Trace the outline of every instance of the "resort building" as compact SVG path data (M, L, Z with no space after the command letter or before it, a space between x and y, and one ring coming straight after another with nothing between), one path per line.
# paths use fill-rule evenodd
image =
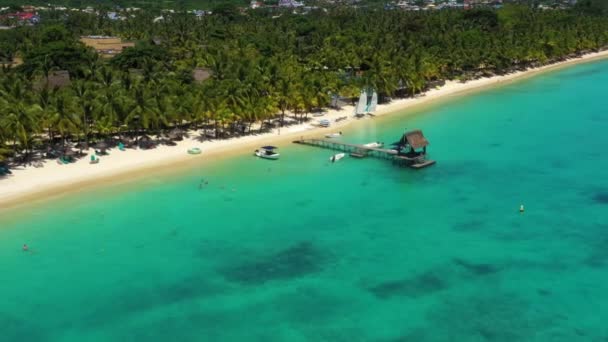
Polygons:
M303 2L299 2L295 0L280 0L278 4L279 7L292 8L303 7L304 5L304 3Z
M135 46L133 42L123 42L121 38L116 37L104 36L84 36L79 39L82 43L90 47L94 48L101 57L110 58L122 52L126 48Z
M3 15L0 15L0 21L12 21L21 24L35 24L39 22L40 18L38 14L34 12L28 12L22 11L24 12L16 12Z

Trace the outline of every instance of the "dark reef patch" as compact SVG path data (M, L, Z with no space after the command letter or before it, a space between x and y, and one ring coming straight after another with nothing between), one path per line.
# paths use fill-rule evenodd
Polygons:
M477 293L470 296L454 297L449 298L431 310L427 318L430 326L435 327L440 326L441 330L449 332L448 341L513 341L534 340L538 333L553 327L555 323L554 317L540 317L533 311L529 311L530 303L524 301L520 298L512 294L485 294Z
M130 287L119 293L113 295L105 301L106 305L97 306L88 310L84 310L82 317L83 322L88 325L97 327L112 324L126 316L137 314L180 303L187 303L195 300L200 297L211 297L226 292L227 288L223 285L209 282L207 273L201 273L179 279L156 286L144 287Z
M45 335L37 325L33 319L23 320L19 318L11 316L5 313L0 313L0 327L2 336L0 340L5 341L19 341L23 340L38 341L50 340L50 337Z
M314 324L323 324L336 317L342 316L345 311L352 307L352 300L349 298L343 298L341 294L336 294L332 293L331 289L324 289L302 286L283 293L277 296L271 301L262 303L252 309L259 309L260 311L277 310L286 322L293 324L309 325L314 322Z
M569 165L566 161L562 160L554 160L550 162L552 168L557 169L565 169L569 167Z
M453 230L458 231L473 231L481 229L485 224L485 221L479 220L470 220L472 221L468 221L454 224L452 227Z
M370 288L368 290L379 298L384 299L396 296L418 297L431 294L445 289L449 286L444 280L432 272L425 272L414 277L384 282Z
M597 191L599 192L595 192L592 196L592 199L594 203L604 205L608 205L608 191Z
M484 276L494 274L499 272L503 269L500 267L495 265L483 263L476 263L470 262L460 258L453 258L452 261L457 265L461 267L470 273L476 276Z
M269 281L295 278L320 271L326 258L312 242L304 241L271 255L262 257L251 262L247 262L240 265L220 269L219 273L223 275L225 279L246 285L257 285Z
M294 203L296 207L309 207L313 202L313 200L311 199L301 199L303 200L299 200Z
M551 291L547 289L544 289L540 288L542 289L537 289L537 294L541 296L549 296L553 293Z
M603 268L608 266L608 226L604 225L599 225L597 235L590 240L589 244L590 252L587 257L583 259L583 264L589 267L596 268Z

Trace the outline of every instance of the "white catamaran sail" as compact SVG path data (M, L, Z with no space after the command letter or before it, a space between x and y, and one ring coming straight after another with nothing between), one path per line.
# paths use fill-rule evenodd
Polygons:
M378 99L377 93L375 90L372 95L371 101L368 107L367 112L368 113L374 113L376 110Z
M355 115L363 115L366 113L367 101L367 93L364 91L362 91L357 104L355 108Z

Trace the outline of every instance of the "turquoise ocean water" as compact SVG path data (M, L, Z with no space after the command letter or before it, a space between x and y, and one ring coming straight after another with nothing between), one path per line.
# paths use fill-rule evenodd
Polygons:
M348 142L395 141L405 129L422 128L430 141L430 156L439 162L433 168L417 171L400 169L383 160L347 158L333 165L328 162L331 151L292 145L281 146L282 159L276 162L255 159L249 154L198 166L176 175L153 175L129 184L82 192L62 199L0 214L0 341L523 341L605 341L608 337L608 115L608 61L573 67L474 95L457 97L412 116L398 115L359 122L341 138ZM23 243L30 245L31 253L20 251ZM527 207L524 215L517 212L521 202ZM199 190L203 177L209 183Z

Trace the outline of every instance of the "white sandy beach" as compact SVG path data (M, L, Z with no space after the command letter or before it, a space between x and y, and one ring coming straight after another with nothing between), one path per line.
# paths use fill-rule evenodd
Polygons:
M98 184L122 173L126 177L148 170L173 167L178 163L184 163L202 158L212 158L221 155L240 153L252 153L255 147L263 145L288 143L291 139L301 136L321 136L326 133L335 131L355 121L352 106L346 106L339 110L330 110L321 118L328 119L332 122L331 128L319 128L308 123L282 128L268 133L225 140L206 141L202 143L192 138L187 138L173 146L162 145L152 150L144 150L128 149L123 152L116 149L109 150L110 155L101 157L100 163L91 165L88 158L83 158L72 164L60 165L54 160L46 160L42 167L29 167L12 169L13 174L0 180L0 208L11 206L32 199L65 192L88 185ZM378 106L376 116L385 115L396 112L402 112L406 109L464 93L502 84L573 64L604 58L608 58L608 51L589 54L582 57L522 72L488 78L484 78L463 83L456 81L449 81L441 88L428 91L424 95L412 98L394 100L388 104ZM187 155L187 148L198 147L204 151L199 155ZM335 123L335 119L345 116L349 119ZM192 136L197 136L198 132L190 132ZM89 155L95 153L91 148ZM312 123L318 121L313 119Z

